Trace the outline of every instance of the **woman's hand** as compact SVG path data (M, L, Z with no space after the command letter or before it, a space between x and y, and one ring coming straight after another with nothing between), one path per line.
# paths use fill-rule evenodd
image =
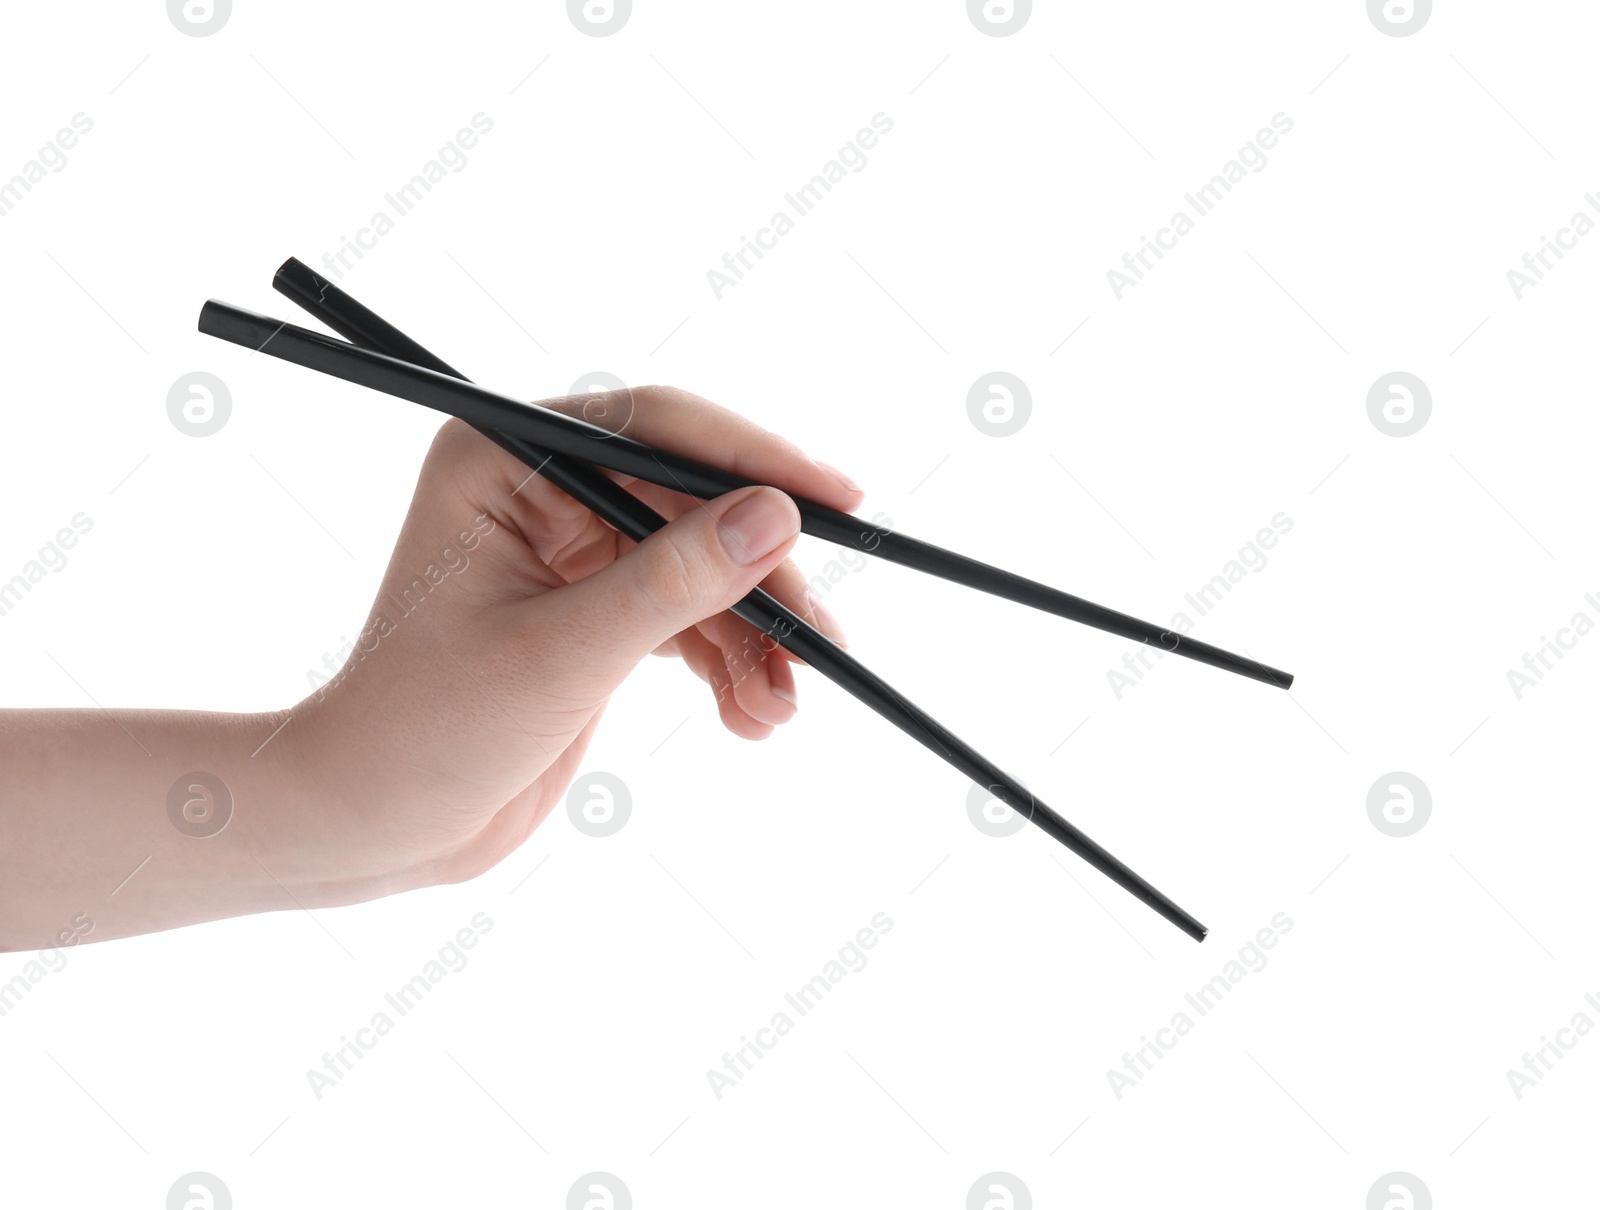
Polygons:
M436 437L372 612L342 669L288 712L255 716L129 711L13 711L0 714L0 888L0 949L39 948L82 913L99 925L80 938L96 940L255 911L340 904L478 875L515 850L565 795L612 692L647 654L676 656L709 685L724 725L738 736L758 740L795 715L794 660L726 609L758 584L840 642L843 636L788 558L800 519L785 490L849 512L862 496L848 479L731 412L674 387L646 387L550 401L548 405L769 485L703 501L619 476L619 481L672 522L637 546L464 423L449 421ZM223 790L189 785L196 770L214 775ZM191 815L212 823L184 830L174 819Z
M724 725L737 736L759 740L796 714L793 658L726 609L758 584L839 640L837 625L809 598L801 571L786 558L799 531L799 514L786 495L770 488L746 489L708 502L619 476L620 481L673 523L638 547L517 460L460 422L451 421L438 434L367 626L342 672L294 710L298 747L312 766L323 770L356 829L339 848L365 848L380 867L413 862L424 881L464 879L488 869L518 847L566 792L612 691L647 653L676 656L710 686ZM860 489L775 436L699 397L665 386L551 401L548 405L848 512L861 504Z

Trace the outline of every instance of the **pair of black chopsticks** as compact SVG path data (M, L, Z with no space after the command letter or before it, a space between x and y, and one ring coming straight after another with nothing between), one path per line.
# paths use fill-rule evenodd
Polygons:
M459 417L634 541L642 541L667 521L602 472L602 467L706 500L753 483L745 478L574 418L483 389L293 257L275 275L274 287L346 339L337 339L211 299L203 307L198 324L201 332ZM1048 806L777 600L758 588L733 607L733 612L836 683L1094 866L1197 941L1206 937L1204 926ZM802 517L802 532L1211 665L1287 689L1291 675L918 540L799 497L792 497Z

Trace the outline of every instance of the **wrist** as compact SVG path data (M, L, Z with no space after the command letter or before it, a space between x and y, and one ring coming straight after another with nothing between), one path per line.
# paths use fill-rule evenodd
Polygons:
M264 716L257 729L264 738L283 728L256 760L272 756L273 799L269 845L307 895L326 905L356 903L439 883L436 855L405 824L403 796L392 775L392 724L381 704L365 703L357 685L341 685L331 692L313 692L286 712Z
M429 884L429 879L386 833L370 779L362 777L357 756L364 746L340 727L323 702L311 695L289 710L252 717L252 731L261 737L250 763L261 793L257 809L252 815L248 838L266 880L261 893L279 901L276 906L330 907L362 902Z

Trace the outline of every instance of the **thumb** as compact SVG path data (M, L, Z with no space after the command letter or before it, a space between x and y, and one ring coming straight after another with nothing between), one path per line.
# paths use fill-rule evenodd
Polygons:
M529 603L538 613L544 648L558 648L582 662L576 665L604 679L606 693L643 657L681 631L730 607L754 588L784 560L800 531L800 515L792 500L774 487L759 486L728 493L691 510L595 574Z

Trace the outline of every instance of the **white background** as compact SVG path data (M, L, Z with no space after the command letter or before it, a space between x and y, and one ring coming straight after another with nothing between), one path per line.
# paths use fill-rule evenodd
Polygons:
M1590 1176L1600 1042L1589 1035L1519 1100L1505 1076L1600 993L1592 942L1594 636L1517 699L1505 676L1600 591L1591 538L1597 237L1583 240L1519 301L1505 276L1600 188L1592 131L1593 6L1447 3L1412 37L1380 33L1361 4L1044 5L1011 37L981 34L959 3L646 3L611 37L580 34L560 3L435 6L240 0L220 33L186 37L149 1L8 9L0 96L0 177L17 170L78 111L94 128L0 224L6 412L0 471L0 579L16 573L79 511L94 528L0 625L5 705L283 709L366 615L436 417L196 334L207 296L288 315L269 279L287 254L320 264L479 111L494 129L341 283L480 381L536 399L598 371L687 387L737 409L855 475L898 528L1164 624L1279 512L1293 527L1194 632L1297 673L1292 694L1171 658L1116 696L1123 641L880 563L848 574L827 597L860 656L1210 925L1197 946L1032 828L998 840L972 825L960 777L815 675L802 677L800 718L761 745L722 732L707 693L681 668L652 660L616 697L586 765L624 779L634 810L616 836L590 839L559 810L510 861L473 883L332 912L275 914L79 949L0 1021L4 1204L160 1207L180 1173L213 1172L241 1206L560 1205L581 1173L615 1173L643 1206L962 1206L980 1174L1011 1173L1042 1206L1362 1207L1381 1174L1414 1173L1440 1207L1572 1204ZM479 911L494 928L428 999L319 1102L305 1076ZM880 111L895 125L848 178L720 302L705 276ZM881 911L894 925L856 970L719 1101L705 1075ZM1294 130L1120 302L1105 276L1279 112ZM1294 923L1256 969L1120 1099L1106 1078L1280 912ZM167 388L195 369L229 384L233 415L214 437L185 436L166 416ZM1033 413L1016 436L990 437L967 417L968 387L994 369L1028 383ZM1415 436L1391 437L1367 417L1368 387L1394 369L1426 381L1434 410ZM1427 825L1397 840L1368 819L1368 789L1398 770L1432 791ZM800 557L815 572L840 552L806 539Z

